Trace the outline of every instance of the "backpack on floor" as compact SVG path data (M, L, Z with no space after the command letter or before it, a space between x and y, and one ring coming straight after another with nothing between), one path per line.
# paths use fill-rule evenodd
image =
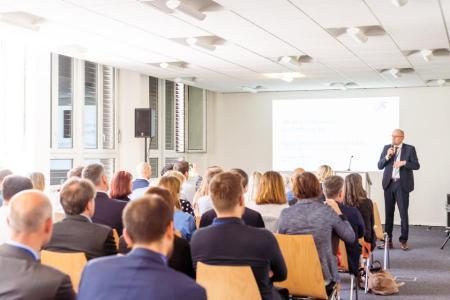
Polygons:
M399 287L405 283L398 284L395 279L390 272L382 269L381 264L377 261L375 261L372 267L369 272L368 281L368 287L373 294L382 295L390 295L395 294L399 292Z

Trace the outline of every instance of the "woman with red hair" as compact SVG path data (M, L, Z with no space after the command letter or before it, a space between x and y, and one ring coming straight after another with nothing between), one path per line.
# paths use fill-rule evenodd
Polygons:
M124 171L117 171L113 176L111 180L110 189L110 190L109 194L111 198L125 201L129 201L131 200L127 197L131 194L132 190L132 174L128 172Z

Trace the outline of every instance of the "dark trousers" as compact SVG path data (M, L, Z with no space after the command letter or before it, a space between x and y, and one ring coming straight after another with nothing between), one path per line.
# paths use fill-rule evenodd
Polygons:
M385 202L385 231L388 235L390 240L392 240L393 223L394 219L395 205L397 203L401 219L401 234L399 238L399 242L407 242L408 239L409 227L408 209L409 205L409 193L403 191L401 187L400 180L396 181L391 181L387 188L384 192Z

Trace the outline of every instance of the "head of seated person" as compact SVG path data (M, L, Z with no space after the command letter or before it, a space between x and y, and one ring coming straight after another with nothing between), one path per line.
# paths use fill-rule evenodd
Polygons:
M331 199L337 202L342 203L344 199L345 195L344 186L344 179L339 176L333 175L325 179L325 180L322 185L323 188L323 192L327 200Z
M318 198L321 194L321 190L319 181L313 173L309 172L305 172L298 174L294 177L293 182L293 192L295 196L298 200Z
M84 166L78 166L71 169L67 172L67 178L69 179L73 177L77 177L81 178L82 176L82 172L84 168Z
M82 174L82 178L90 180L94 185L97 191L107 192L109 189L109 185L105 172L103 165L95 163L96 164L91 164L83 168Z
M74 177L69 179L63 186L60 192L60 202L63 209L66 215L83 215L89 218L92 218L95 212L95 203L94 199L96 194L94 186L90 180L78 178Z
M45 190L45 177L43 173L39 172L33 172L29 174L29 178L31 179L33 186L33 188L38 190L43 191Z
M213 203L213 206L218 218L236 217L241 218L245 208L244 201L242 182L241 176L238 175L232 172L223 172L214 176L209 186L209 193Z
M150 179L152 175L152 169L150 164L146 162L141 162L136 168L137 173L139 177L137 178L147 179L145 180L150 180Z
M261 177L259 187L257 194L255 198L255 202L257 205L270 204L278 204L282 205L287 203L287 200L284 186L284 182L283 178L280 173L273 171L266 171Z
M237 168L230 169L230 172L235 173L240 175L242 180L243 191L244 195L248 190L248 186L249 180L248 174L242 169L238 168Z
M117 171L113 176L111 180L109 195L111 198L115 199L124 200L128 201L129 200L128 196L132 193L132 174L126 171Z
M15 175L10 175L5 177L3 181L3 191L4 205L8 205L9 202L12 197L18 193L25 190L29 190L33 189L33 185L32 180L28 178L23 176Z

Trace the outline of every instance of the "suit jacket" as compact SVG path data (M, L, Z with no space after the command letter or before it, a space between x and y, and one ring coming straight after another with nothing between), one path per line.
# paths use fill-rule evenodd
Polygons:
M114 256L95 259L89 262L85 268L82 275L78 297L77 300L106 300L141 299L164 300L201 300L206 299L206 291L201 287L192 279L168 267L163 256L158 253L142 248L132 249L130 253L124 256Z
M12 245L4 244L0 246L0 299L42 300L54 299L55 300L70 300L75 299L75 294L69 276L53 268L43 265L38 261L36 261L29 253Z
M122 221L122 212L127 202L114 199L112 199L104 192L97 191L95 201L95 213L92 218L92 222L106 225L117 230L119 235L122 235L123 226Z
M117 251L112 229L105 225L93 223L85 217L81 215L68 215L61 221L54 224L53 232L50 242L43 249L58 252L84 252L88 260L94 258L110 255L115 255Z
M246 225L259 228L265 228L265 224L262 217L260 213L254 210L247 207L245 207L245 210L242 219ZM208 226L212 224L214 219L218 216L217 215L214 209L212 209L202 214L199 227L201 228L204 227Z
M251 267L263 299L280 299L279 295L274 288L272 282L285 280L287 276L287 270L284 260L277 242L274 236L270 231L245 225L240 218L216 218L211 226L199 229L193 236L191 243L192 256L195 266L199 261L207 264L216 265L246 265ZM269 278L269 271L273 271L273 276Z
M149 181L143 178L136 178L132 183L132 190L134 191L136 189L140 188L144 188L149 187Z
M168 266L177 271L183 273L192 278L195 279L195 271L193 267L190 246L188 241L181 237L175 236L174 239L173 251L168 261ZM119 241L119 252L122 254L128 254L131 250L126 243L122 235Z
M415 147L407 144L403 143L400 155L400 161L406 161L406 165L400 168L400 185L403 191L408 193L414 190L414 183L413 170L417 170L421 167L416 153ZM394 160L395 162L395 158L394 154L389 160L386 160L387 151L391 146L391 144L385 145L381 154L380 159L378 163L378 167L381 171L384 168L382 183L383 189L386 190L391 182Z

